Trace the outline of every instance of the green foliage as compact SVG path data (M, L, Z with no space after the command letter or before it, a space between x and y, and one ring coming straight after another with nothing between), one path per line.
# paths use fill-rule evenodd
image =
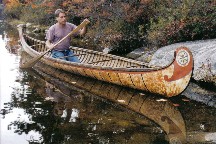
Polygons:
M185 0L181 2L181 3L177 1L176 2L169 5L164 4L162 5L157 5L157 12L160 14L156 14L155 17L152 17L149 26L147 38L149 43L150 43L157 46L158 47L167 45L178 42L185 41L205 39L214 38L216 37L216 35L214 31L216 30L216 25L215 20L216 16L215 5L213 1L208 1L208 2L203 0L195 1L191 1Z
M200 1L192 0L146 0L136 1L132 0L122 1L93 1L73 0L75 1L66 0L26 1L21 3L17 3L17 0L13 0L16 5L12 5L10 4L6 10L7 15L11 18L16 18L28 22L49 26L56 22L53 15L55 8L63 8L67 13L69 17L69 21L75 23L77 26L84 18L88 18L92 22L89 26L88 32L82 42L74 42L80 46L96 50L100 50L106 47L113 48L120 52L127 52L143 46L154 47L158 48L162 46L178 42L205 39L215 38L216 36L215 32L216 28L216 8L214 0L198 0Z
M13 6L15 7L11 7L7 8L7 6L4 10L4 14L5 14L7 18L12 19L20 19L18 18L22 15L21 11L23 8L21 4L17 5Z
M31 5L27 5L26 7L25 5L25 9L24 7L21 12L22 13L22 17L21 15L20 18L22 21L38 24L44 25L48 25L54 21L54 17L50 14L49 15L46 11L46 7L32 7Z

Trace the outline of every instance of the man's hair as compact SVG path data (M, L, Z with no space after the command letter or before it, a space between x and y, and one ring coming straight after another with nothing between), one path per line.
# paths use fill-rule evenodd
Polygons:
M55 12L55 17L58 17L60 13L65 13L65 11L61 9L57 9Z

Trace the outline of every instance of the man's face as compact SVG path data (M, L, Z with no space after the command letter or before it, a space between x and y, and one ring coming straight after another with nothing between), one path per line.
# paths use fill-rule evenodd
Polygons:
M58 23L64 25L66 24L66 17L65 13L59 13L59 16L57 18Z

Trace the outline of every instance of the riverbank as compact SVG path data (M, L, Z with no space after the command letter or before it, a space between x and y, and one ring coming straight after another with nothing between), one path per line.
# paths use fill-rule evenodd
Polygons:
M15 28L19 25L22 24L27 26L29 28L27 29L33 30L30 32L35 33L45 33L45 31L50 27L43 25L39 25L32 23L26 23L26 22L15 19L13 20L9 19L11 20L7 20L6 23L7 23Z

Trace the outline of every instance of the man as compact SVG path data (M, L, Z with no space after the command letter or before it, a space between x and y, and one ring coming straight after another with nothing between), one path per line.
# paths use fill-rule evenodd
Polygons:
M58 58L74 62L80 62L78 58L76 56L72 56L75 54L69 49L71 39L72 38L68 37L54 48L53 49L54 44L61 40L63 38L74 29L77 27L77 26L68 22L67 22L65 13L62 9L58 9L55 11L55 15L57 22L57 23L51 26L48 31L46 35L47 41L46 40L46 45L49 49L53 48L52 51L52 57L57 58ZM79 32L74 35L76 35L81 34L79 35L84 35L86 32L86 27L82 28L84 29L79 30Z

